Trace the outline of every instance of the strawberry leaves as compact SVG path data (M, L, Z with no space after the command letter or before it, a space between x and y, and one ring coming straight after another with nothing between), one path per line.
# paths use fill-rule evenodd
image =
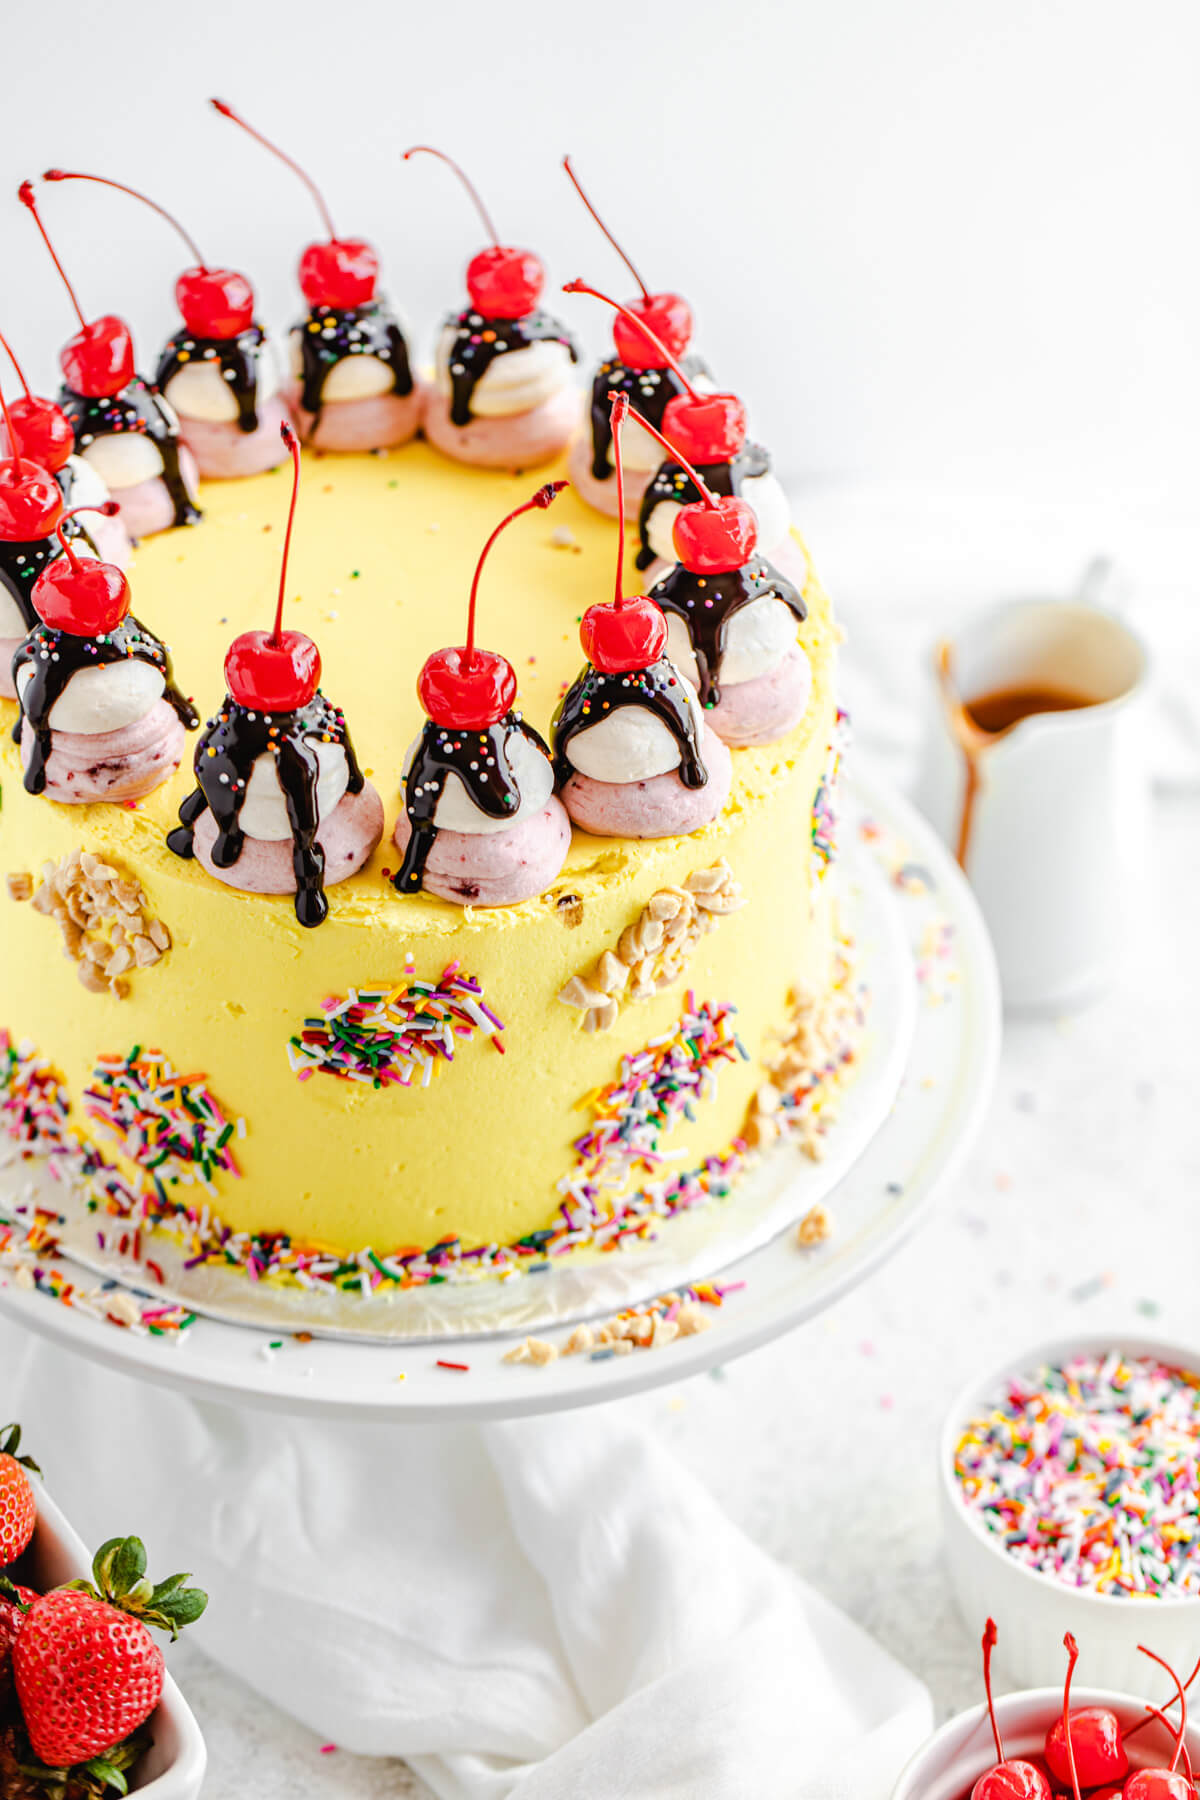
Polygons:
M8 1456L26 1470L41 1476L42 1472L38 1464L29 1455L17 1455L21 1437L21 1427L14 1422L0 1429L0 1456Z
M198 1619L206 1609L208 1597L204 1591L184 1586L191 1576L186 1573L174 1574L155 1586L146 1577L147 1559L144 1545L138 1537L108 1540L97 1552L93 1561L93 1585L80 1579L67 1585L74 1589L106 1602L150 1625L166 1631L175 1639L182 1628Z

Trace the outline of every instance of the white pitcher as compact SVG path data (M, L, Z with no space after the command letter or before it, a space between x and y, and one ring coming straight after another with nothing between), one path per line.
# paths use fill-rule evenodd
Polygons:
M1145 646L1123 621L1081 599L1008 602L976 616L939 649L917 801L962 863L980 902L994 942L1006 1002L1013 1007L1066 1008L1088 999L1109 981L1129 922L1130 894L1142 862L1147 792L1139 718L1149 668ZM963 705L990 695L1040 688L1086 696L1088 702L1070 710L1031 712L1002 732L982 732Z

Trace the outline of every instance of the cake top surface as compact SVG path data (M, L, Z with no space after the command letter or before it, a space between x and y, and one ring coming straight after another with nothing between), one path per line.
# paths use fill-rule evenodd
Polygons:
M462 469L416 442L389 453L325 456L306 453L287 589L286 624L315 638L323 660L322 691L343 711L364 772L383 799L387 823L384 841L361 873L328 890L332 916L438 935L470 923L511 925L542 912L565 889L586 894L589 884L617 879L629 864L666 851L669 842L598 839L576 830L565 867L550 894L517 906L472 913L425 894L397 897L382 874L400 861L389 833L400 810L404 755L423 722L415 680L428 653L464 639L471 578L479 550L499 519L560 469L511 474ZM203 487L204 524L142 542L130 573L134 614L171 647L177 684L207 720L222 704L224 655L238 633L268 627L273 617L291 473L283 466L272 473ZM520 520L493 551L480 588L478 642L507 656L519 678L517 709L546 738L560 697L584 664L577 626L586 606L612 596L616 527L567 490L553 507ZM133 806L56 807L70 839L131 856L153 884L209 881L203 870L172 855L164 842L192 780L190 739L184 763L171 780ZM806 743L830 691L834 634L827 603L810 571L805 590L810 615L798 633L815 671L808 717L791 737L765 748L737 751L730 813L774 786ZM295 930L290 899L254 898ZM18 779L16 750L6 734L1 754L9 779ZM251 897L229 892L231 926ZM719 852L722 819L705 829Z

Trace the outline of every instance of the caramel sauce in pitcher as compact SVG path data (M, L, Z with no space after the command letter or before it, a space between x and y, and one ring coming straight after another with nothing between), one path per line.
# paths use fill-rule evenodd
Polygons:
M937 650L936 667L952 730L962 750L966 767L965 791L955 853L958 862L965 872L976 800L981 783L981 752L1024 720L1037 715L1078 710L1098 703L1095 697L1057 686L1026 686L995 689L965 701L959 694L951 670L951 646L944 641Z

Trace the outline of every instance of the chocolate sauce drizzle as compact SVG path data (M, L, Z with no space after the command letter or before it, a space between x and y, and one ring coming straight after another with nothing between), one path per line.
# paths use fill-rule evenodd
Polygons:
M549 758L549 748L538 733L511 710L496 723L484 729L466 730L441 726L427 719L405 779L405 806L411 832L400 869L393 878L393 885L401 894L421 891L424 871L438 833L435 814L448 777L453 773L462 783L474 805L489 818L500 819L517 814L522 794L508 758L508 744L514 733L522 733Z
M192 500L180 469L180 439L177 421L156 390L137 375L118 395L109 397L85 397L64 385L58 403L74 427L76 452L82 454L99 438L112 435L145 435L156 445L163 462L162 480L174 507L174 527L196 525L203 516Z
M740 611L762 598L775 597L789 607L799 622L807 617L806 605L799 591L766 560L757 556L738 570L717 574L699 575L678 564L650 590L650 596L666 614L673 614L684 622L696 661L699 678L698 697L705 708L718 705L721 697L718 683L730 620Z
M46 783L46 763L52 747L51 711L77 673L100 666L118 665L130 659L149 664L161 672L165 684L163 696L187 730L198 728L199 715L174 684L170 654L165 645L130 615L114 630L99 637L78 636L37 623L13 658L13 678L18 690L20 711L13 733L14 742L21 743L23 723L27 720L34 734L29 763L24 775L24 789L34 796L43 793ZM34 670L22 694L19 674L27 666Z
M302 369L301 406L316 422L320 419L325 384L334 367L351 356L370 354L393 370L393 384L390 392L405 397L413 392L413 383L406 340L396 318L378 301L357 308L341 309L324 306L313 307L306 320L295 328Z
M258 376L266 334L256 322L233 338L209 338L192 336L185 328L168 340L161 355L155 376L155 387L164 392L171 379L184 368L216 363L237 406L237 427L244 433L250 434L258 428Z
M707 785L708 773L701 757L694 716L681 676L668 658L663 657L642 670L606 674L588 663L562 700L551 723L556 782L561 789L575 771L566 753L571 739L599 723L623 706L640 706L651 712L671 733L680 749L680 777L684 786L695 790Z
M472 309L448 316L442 329L454 332L447 359L451 390L450 420L457 428L469 425L473 416L472 401L476 388L488 369L498 356L510 351L519 351L541 341L559 342L567 349L572 363L578 363L578 350L566 328L547 313L537 310L515 319L489 319Z
M639 514L640 547L636 557L636 568L646 570L658 559L649 542L648 529L651 514L660 503L667 501L685 505L701 500L702 495L685 470L674 461L666 460L660 465L644 495ZM731 462L697 465L699 472L712 492L720 496L741 496L744 482L768 473L771 466L769 454L760 446L747 442Z
M295 711L268 713L248 710L227 694L220 712L209 721L194 753L197 787L179 806L180 825L167 836L167 846L182 859L194 857L194 826L206 810L211 810L218 830L211 856L218 869L234 868L247 841L238 821L255 763L262 754L274 754L278 781L285 799L292 836L296 918L306 929L320 925L329 913L323 883L326 855L316 836L320 822L318 806L319 762L314 748L306 739L314 737L341 745L348 763L348 794L360 793L365 785L343 715L319 691L306 706Z
M63 553L59 538L53 534L48 537L31 542L0 540L0 587L12 597L28 630L34 629L40 622L31 597L34 584L43 570ZM66 536L95 550L92 539L75 519L65 521L64 530Z
M672 398L686 391L683 383L671 367L631 369L614 358L601 364L593 380L590 408L593 453L592 476L599 481L611 479L616 471L609 458L612 442L610 390L626 393L634 407L658 429L662 429L666 408ZM707 366L699 356L689 355L681 359L681 366L691 380L710 375Z

